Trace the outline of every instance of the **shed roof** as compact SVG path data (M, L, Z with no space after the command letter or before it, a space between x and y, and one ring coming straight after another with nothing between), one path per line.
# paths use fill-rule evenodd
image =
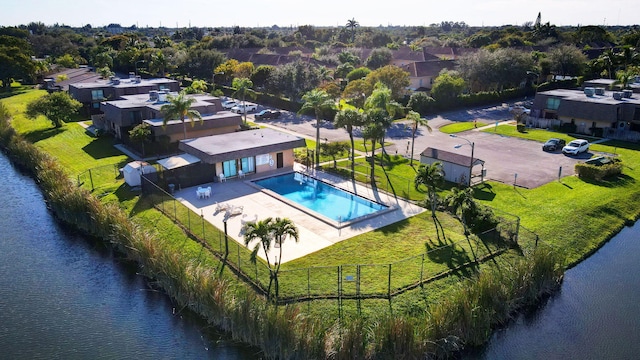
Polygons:
M427 147L421 154L423 157L435 159L440 161L468 167L471 162L472 158L469 156L464 155L443 150ZM481 164L485 164L485 161L475 157L473 159L473 165Z

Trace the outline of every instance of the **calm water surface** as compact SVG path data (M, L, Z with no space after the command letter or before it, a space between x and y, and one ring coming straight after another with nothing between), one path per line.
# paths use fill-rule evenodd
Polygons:
M60 227L47 211L40 191L29 177L22 175L13 168L5 155L0 154L0 359L257 359L257 350L231 341L211 328L191 313L174 309L174 305L166 295L150 290L145 279L136 274L134 266L117 258L102 244L77 235Z
M479 353L464 358L472 359L640 359L640 220L632 227L626 228L596 253L575 267L567 271L560 292L548 300L546 304L532 314L520 316L508 327L494 334L489 344Z

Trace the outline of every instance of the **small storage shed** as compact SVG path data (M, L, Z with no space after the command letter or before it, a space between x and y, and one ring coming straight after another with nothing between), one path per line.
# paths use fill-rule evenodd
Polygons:
M145 162L141 161L134 161L127 164L122 170L123 176L125 181L128 185L132 187L141 186L141 174L148 174L155 173L156 171L155 167Z
M481 176L484 177L484 161L477 158L472 158L468 156L443 150L427 147L420 155L420 163L430 165L436 162L441 162L443 166L443 170L445 174L444 180L451 182L470 186L470 180L469 175L473 178L477 176ZM480 165L482 169L481 175L474 174L473 169L476 165Z

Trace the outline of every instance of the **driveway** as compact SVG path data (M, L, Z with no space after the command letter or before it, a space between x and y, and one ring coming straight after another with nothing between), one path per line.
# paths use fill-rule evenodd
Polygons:
M492 128L497 123L511 122L513 117L509 111L510 107L520 102L449 112L428 118L429 126L434 130L430 133L422 126L418 131L415 141L414 159L419 159L419 155L425 148L430 147L471 156L470 142L474 144L474 157L485 161L486 179L528 188L534 188L558 179L559 174L562 178L574 174L574 165L591 157L592 153L582 154L577 157L566 156L559 152L551 153L542 151L542 143L516 138L507 137L479 130ZM298 134L303 137L315 139L315 119L308 116L301 116L285 111L280 119L259 120L256 123ZM410 156L411 146L411 133L408 124L396 123L387 133L386 141L393 143L386 147L387 153ZM442 126L460 121L465 122L477 121L479 128L457 134L458 138L454 138L437 130ZM342 129L335 129L330 122L321 122L320 138L332 141L348 141L348 134ZM473 174L480 174L480 169L476 166ZM454 146L459 144L463 144L458 149Z

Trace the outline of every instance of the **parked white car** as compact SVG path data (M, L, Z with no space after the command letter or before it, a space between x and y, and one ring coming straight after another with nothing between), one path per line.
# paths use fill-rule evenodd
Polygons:
M253 104L239 104L230 109L232 110L230 111L240 114L253 112L257 110L257 105Z
M577 139L568 143L567 145L562 148L562 152L565 154L577 155L584 152L588 151L589 147L589 144L587 140L581 139Z
M222 102L222 107L227 110L229 110L238 105L240 104L237 101L233 100L227 100Z

